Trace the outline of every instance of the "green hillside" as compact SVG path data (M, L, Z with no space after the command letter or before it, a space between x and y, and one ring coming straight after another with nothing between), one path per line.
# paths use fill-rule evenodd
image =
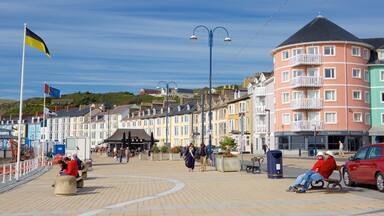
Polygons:
M119 105L135 103L139 104L142 102L151 102L155 100L162 100L162 98L158 98L151 96L147 95L143 96L138 96L133 94L129 92L122 92L100 93L80 92L64 95L63 94L61 99L47 98L46 103L48 107L52 109L57 108L63 108L67 106L76 107L80 105L86 105L94 103L100 104L115 105ZM42 113L43 107L43 98L31 98L24 101L23 111L24 115L34 115L37 113ZM15 101L5 100L0 100L0 116L6 117L13 116L17 116L19 111L19 103Z

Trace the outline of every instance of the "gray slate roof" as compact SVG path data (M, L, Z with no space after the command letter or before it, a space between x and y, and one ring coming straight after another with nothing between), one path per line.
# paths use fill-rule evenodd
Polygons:
M375 49L376 50L372 51L371 52L370 58L368 64L384 64L384 62L382 59L381 62L378 58L378 55L376 51L378 49L384 49L384 38L365 38L367 39L362 39L364 42L369 44L372 45Z
M55 116L52 118L59 117L75 117L82 116L86 115L89 111L89 108L86 108L79 110L79 108L71 108L67 110L67 109L60 110L56 112L57 116Z
M306 25L283 42L277 47L280 47L298 43L312 42L323 41L340 41L361 42L365 42L349 32L322 16L318 16Z
M131 139L139 139L145 141L143 142L147 142L151 141L151 137L150 135L146 133L144 129L118 129L114 134L105 140L103 141L106 142L121 142L123 138L124 132L125 134L126 139L128 139L129 131L131 134Z

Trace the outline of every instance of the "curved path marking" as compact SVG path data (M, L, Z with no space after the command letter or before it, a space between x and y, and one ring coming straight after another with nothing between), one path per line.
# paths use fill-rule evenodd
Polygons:
M126 177L141 178L156 180L160 180L170 182L174 184L175 184L175 186L169 190L165 191L152 195L128 201L115 204L98 209L96 209L86 212L78 215L80 216L90 216L98 214L105 211L121 208L121 207L141 202L145 201L159 198L176 192L184 188L185 184L182 182L178 180L174 179L163 178L157 177L137 176L129 176L129 175Z

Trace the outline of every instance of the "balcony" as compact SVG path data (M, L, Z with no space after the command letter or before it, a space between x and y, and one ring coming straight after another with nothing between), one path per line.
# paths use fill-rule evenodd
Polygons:
M322 77L306 76L300 76L292 78L291 83L291 84L293 88L306 87L322 87L323 85L323 81Z
M315 54L301 54L291 57L290 61L290 65L292 66L307 65L318 65L322 64L322 60L321 55Z
M266 96L266 91L265 87L259 87L255 89L253 93L255 96Z
M292 122L292 125L291 130L294 131L314 131L314 129L319 130L323 129L323 125L321 121L312 121L304 120L302 121L298 121Z
M256 115L265 115L266 113L265 108L266 110L266 106L264 105L259 104L255 104L255 108L254 110Z
M255 130L255 132L260 133L267 133L268 131L268 129L267 125L256 125Z
M291 103L291 107L294 109L300 109L311 110L322 109L322 100L319 98L301 98L297 99L293 99Z

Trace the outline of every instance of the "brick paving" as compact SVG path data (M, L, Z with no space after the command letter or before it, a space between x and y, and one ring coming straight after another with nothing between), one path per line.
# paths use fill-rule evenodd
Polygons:
M330 215L367 216L384 215L384 194L370 189L352 188L347 188L341 193L327 193L321 190L311 191L304 194L289 193L284 191L293 180L289 178L274 180L267 179L265 174L255 175L242 172L232 173L220 173L215 171L199 172L197 167L196 172L188 173L182 161L142 161L135 159L131 160L129 164L117 164L111 158L96 157L93 171L87 173L90 180L85 180L85 187L79 190L79 194L74 196L55 196L51 187L58 169L54 168L43 176L7 192L0 194L0 215L130 215L140 216L167 215L264 215L270 216L281 215ZM285 159L285 165L305 168L313 163L309 160Z

